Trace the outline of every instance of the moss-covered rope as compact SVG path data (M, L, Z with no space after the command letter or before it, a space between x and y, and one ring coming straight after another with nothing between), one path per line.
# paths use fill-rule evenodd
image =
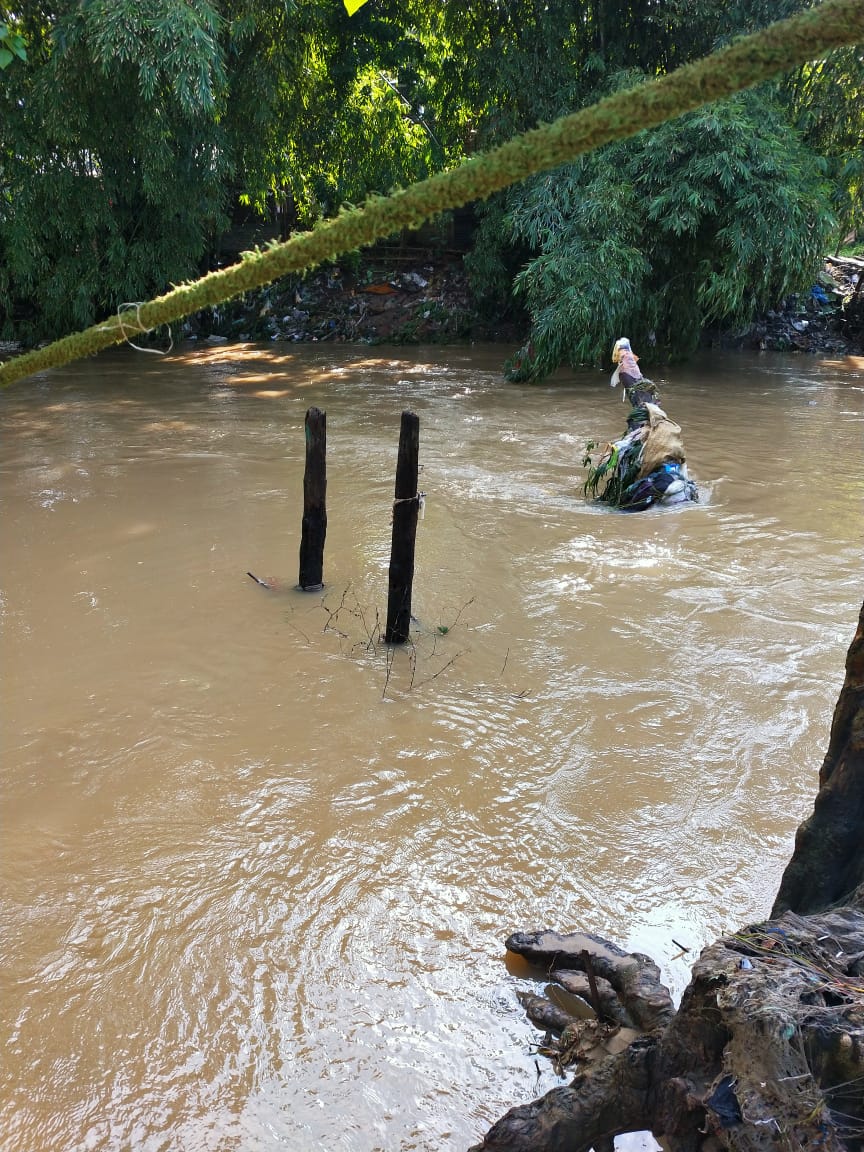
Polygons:
M550 169L612 141L623 139L694 109L760 83L811 60L836 47L864 42L864 0L826 0L818 6L739 40L723 50L661 78L607 98L583 110L523 134L495 150L474 157L453 170L432 177L387 197L372 197L362 208L345 211L333 220L284 243L245 255L240 263L178 287L160 297L0 366L0 388L39 371L62 365L128 339L141 330L151 330L275 280L287 274L306 270L406 228L412 228L441 212L487 196L537 172Z

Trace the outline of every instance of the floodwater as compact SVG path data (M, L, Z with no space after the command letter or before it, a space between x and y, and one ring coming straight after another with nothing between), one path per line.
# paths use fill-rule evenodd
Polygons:
M767 915L798 822L809 812L861 597L864 469L864 360L712 356L666 374L661 400L682 429L701 504L627 517L588 505L581 494L583 446L621 434L626 410L601 373L569 374L536 389L501 382L502 349L275 347L198 348L162 358L125 349L18 385L0 397L2 534L2 901L0 905L0 1149L14 1152L465 1149L508 1107L558 1084L514 995L529 978L505 964L503 941L512 930L585 928L655 956L677 995L698 950L720 932ZM392 493L401 412L419 413L426 513L418 528L413 643L390 652L377 639L386 608ZM312 404L327 410L329 522L323 594L296 592L306 410ZM252 583L246 571L280 583L270 591Z

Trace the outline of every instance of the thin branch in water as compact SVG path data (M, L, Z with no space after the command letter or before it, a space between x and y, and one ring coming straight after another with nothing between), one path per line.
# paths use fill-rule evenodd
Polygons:
M373 653L380 638L380 618L378 609L375 610L375 623L374 630L370 630L368 626L363 608L358 603L358 615L367 637L365 644L366 649Z
M386 697L387 690L390 680L395 652L393 645L387 647L385 659L386 667L386 675L384 687L382 693L382 700Z
M290 626L296 631L303 637L307 644L307 645L311 643L309 636L301 629L297 625L292 623Z
M436 673L417 684L416 687L420 688L426 685L438 677L456 662L463 653L459 652L452 657L448 662L439 669Z
M344 590L339 604L335 611L329 608L326 602L326 598L322 598L321 605L328 615L328 619L322 631L324 634L329 630L334 631L343 638L347 639L348 635L335 626L339 615L345 607L345 601L349 591L352 589L350 583Z
M455 627L466 608L473 604L475 597L471 597L468 601L463 604L452 623L447 630L449 633Z

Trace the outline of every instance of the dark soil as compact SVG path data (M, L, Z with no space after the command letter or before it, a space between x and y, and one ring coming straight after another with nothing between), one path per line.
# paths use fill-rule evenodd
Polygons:
M706 341L716 346L771 351L795 351L815 354L864 355L864 258L826 257L822 273L808 294L791 296L775 309L769 310L745 328L736 332L706 332Z

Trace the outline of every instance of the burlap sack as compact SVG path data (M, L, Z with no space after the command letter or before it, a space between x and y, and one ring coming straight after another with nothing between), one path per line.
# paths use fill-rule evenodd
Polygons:
M682 463L686 460L681 433L681 427L669 419L663 410L656 405L649 403L645 405L649 415L648 433L645 440L639 477L641 479L648 475L661 465L669 461Z

